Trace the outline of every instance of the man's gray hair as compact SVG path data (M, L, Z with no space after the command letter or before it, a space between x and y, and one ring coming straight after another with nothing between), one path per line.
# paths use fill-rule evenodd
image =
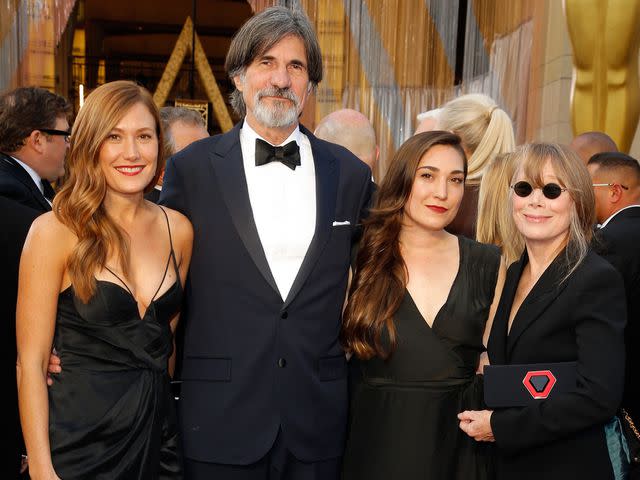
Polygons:
M248 66L257 58L262 55L285 37L291 35L299 37L303 42L307 59L307 67L311 88L315 89L322 78L322 58L320 48L316 34L308 18L302 11L278 6L268 8L248 20L235 35L231 43L225 62L225 68L232 81L235 76L244 74ZM230 97L232 106L238 115L242 116L246 115L246 106L241 92L235 88Z
M193 109L182 107L175 107L167 106L161 108L160 111L161 126L164 134L164 144L163 146L167 159L174 154L176 149L174 140L171 134L171 127L175 122L180 122L186 125L195 126L201 126L206 129L205 121L200 113Z

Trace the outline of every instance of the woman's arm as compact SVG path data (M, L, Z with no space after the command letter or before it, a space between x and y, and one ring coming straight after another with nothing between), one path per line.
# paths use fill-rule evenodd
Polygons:
M496 285L492 304L491 305L483 336L483 344L486 349L494 318L500 300L506 277L506 265L503 257L501 255Z
M51 212L35 220L26 239L21 258L20 265L18 297L16 316L17 349L18 353L17 366L18 393L21 423L29 460L29 471L32 479L42 479L58 478L54 470L50 453L48 422L49 422L48 399L46 380L48 363L53 341L58 297L63 279L66 257L68 234Z

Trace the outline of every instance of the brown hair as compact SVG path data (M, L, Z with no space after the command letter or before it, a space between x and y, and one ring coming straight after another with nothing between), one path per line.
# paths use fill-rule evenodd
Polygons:
M107 213L103 204L107 189L106 182L99 163L99 154L105 139L131 107L138 103L143 104L154 117L158 142L158 160L154 177L144 191L149 192L156 183L164 165L164 157L161 147L163 140L158 110L149 92L131 81L115 81L100 86L89 95L79 112L72 131L68 158L69 178L54 199L53 209L58 219L77 236L78 241L68 259L67 266L76 295L85 303L95 292L95 272L105 266L108 257L113 254L117 256L120 268L127 276L129 267L129 249L126 235Z
M60 117L64 117L69 120L71 113L71 106L66 99L45 89L36 87L20 87L0 95L0 151L8 153L17 152L24 144L25 140L34 130L55 128L56 120Z
M449 146L457 151L463 160L465 178L467 170L466 158L458 135L442 131L432 131L417 134L409 138L395 154L378 192L376 204L365 223L364 232L359 250L348 302L345 310L341 338L346 350L365 360L375 356L387 358L396 348L396 339L393 317L403 299L407 281L406 267L400 251L399 240L405 206L410 196L420 159L435 145ZM389 336L388 346L382 339L384 331Z

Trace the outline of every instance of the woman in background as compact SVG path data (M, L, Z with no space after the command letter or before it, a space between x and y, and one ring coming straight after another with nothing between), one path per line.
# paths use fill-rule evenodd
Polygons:
M621 446L612 444L611 422L622 399L624 367L624 349L623 332L626 320L624 288L620 274L608 263L589 249L595 218L595 201L590 176L581 160L567 147L549 144L534 144L522 147L514 154L518 169L511 182L511 204L512 220L525 245L521 259L510 266L488 343L489 359L492 365L526 365L530 371L544 370L539 364L575 362L576 388L553 392L551 397L521 406L478 411L466 411L459 415L461 429L476 440L497 442L497 479L559 479L573 478L605 480L623 478L613 471L621 465L610 457L610 452L621 452ZM521 387L522 377L515 381Z
M512 151L515 147L515 143L512 123L507 113L498 106L494 100L484 94L467 94L456 98L446 103L438 114L437 128L455 133L461 138L463 148L468 160L468 174L465 185L465 195L457 216L447 228L450 233L465 235L469 238L475 238L479 186L486 168L496 155Z
M17 318L19 404L31 478L152 479L181 478L182 469L173 403L169 386L169 357L173 351L172 332L175 328L191 253L193 232L189 221L181 214L145 201L142 195L155 185L164 160L159 147L162 141L158 111L149 92L130 81L107 83L92 92L78 114L72 133L68 161L70 176L54 200L53 211L38 218L31 228L21 257ZM47 393L46 371L53 346L65 367Z
M487 166L480 185L478 199L478 213L476 229L476 240L482 243L492 244L500 247L507 266L519 259L524 247L522 237L517 232L511 218L511 213L508 207L511 192L510 183L517 168L517 161L519 157L510 153L504 153L496 156Z
M352 393L351 416L343 470L344 480L368 479L489 479L488 452L458 431L456 415L463 410L482 405L482 382L476 373L483 344L504 273L498 249L461 236L457 237L443 230L455 216L462 200L467 169L464 152L457 136L448 132L434 131L415 135L405 142L396 154L378 192L377 203L366 222L343 324L342 341L363 377Z

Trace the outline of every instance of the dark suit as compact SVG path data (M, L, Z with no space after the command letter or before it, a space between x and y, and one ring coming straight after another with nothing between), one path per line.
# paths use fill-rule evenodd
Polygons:
M8 198L43 213L51 210L51 206L47 201L44 196L27 171L10 156L0 152L0 196Z
M169 160L160 202L184 213L193 223L195 235L190 272L186 287L183 317L186 327L182 374L181 417L185 457L198 461L242 465L256 462L268 452L279 434L289 450L297 459L308 462L340 457L344 448L347 408L347 363L338 339L352 244L355 238L357 224L369 202L371 189L371 173L368 167L345 149L318 139L301 126L311 145L316 175L316 230L302 265L285 301L280 297L258 235L248 194L237 125L231 132L196 142ZM333 226L334 221L351 223Z
M590 251L584 260L565 282L560 283L564 275L562 252L543 274L522 304L507 335L508 318L522 271L528 260L526 254L509 268L488 344L488 354L492 364L524 364L577 361L577 385L574 392L561 394L525 408L497 409L492 415L491 424L498 449L497 467L500 479L614 479L605 438L604 426L614 415L621 401L623 386L624 346L623 333L626 317L623 282L611 264Z
M627 326L625 330L625 341L627 353L625 371L625 388L622 404L634 420L636 425L640 425L640 277L640 207L631 207L620 212L611 219L605 227L598 230L598 237L602 242L602 250L601 255L606 259L622 274L625 286L628 317ZM640 467L636 463L632 479L640 479Z
M0 195L0 251L3 259L0 267L2 282L0 289L0 317L6 327L5 342L3 350L6 354L6 365L10 367L12 374L6 385L8 389L12 389L13 394L8 397L14 403L13 414L1 416L7 424L3 432L15 432L15 437L8 437L13 446L6 451L13 456L9 463L5 463L7 470L11 471L13 476L17 474L20 456L24 451L18 416L16 382L14 365L16 361L16 343L15 320L19 262L22 249L26 236L32 222L41 212L32 209L4 197Z

